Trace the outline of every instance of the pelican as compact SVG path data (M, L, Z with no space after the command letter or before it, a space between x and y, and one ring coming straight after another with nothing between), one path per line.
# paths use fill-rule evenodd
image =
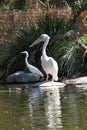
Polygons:
M42 51L41 62L42 67L46 74L46 81L48 81L48 75L50 74L52 77L52 81L57 81L58 79L58 65L56 61L51 57L47 56L46 52L46 48L49 42L50 37L46 34L42 34L36 41L32 43L33 44L29 46L32 47L37 44L41 42L44 42Z
M24 52L20 52L26 54L25 61L26 66L31 73L38 75L42 77L44 77L43 73L37 68L34 66L28 63L28 59L29 55L27 51L22 51Z

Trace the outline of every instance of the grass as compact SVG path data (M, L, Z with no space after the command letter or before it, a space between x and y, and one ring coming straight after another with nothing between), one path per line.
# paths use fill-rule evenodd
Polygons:
M9 49L5 52L4 57L1 64L0 65L0 69L4 72L6 76L17 71L25 69L24 56L19 53L26 50L26 52L27 50L32 57L35 53L35 56L32 63L36 66L40 68L41 67L40 65L41 47L43 46L39 46L32 49L29 48L29 45L33 42L43 33L44 33L48 34L51 38L57 34L64 31L71 30L69 29L74 29L74 24L72 28L71 27L70 22L66 23L62 20L58 20L58 19L51 16L46 16L43 18L38 20L38 25L32 25L25 27L21 28L19 32L18 31L17 36L15 40L15 44L9 47ZM48 55L53 57L58 63L59 67L59 75L63 77L71 77L74 75L78 73L85 73L87 70L87 64L86 60L87 56L83 54L85 53L77 47L74 42L70 37L65 37L67 38L62 38L61 40L54 42L56 43L51 46L48 46L47 49L47 53ZM87 45L87 37L86 35L81 38L83 42L83 43ZM35 51L38 50L37 52Z

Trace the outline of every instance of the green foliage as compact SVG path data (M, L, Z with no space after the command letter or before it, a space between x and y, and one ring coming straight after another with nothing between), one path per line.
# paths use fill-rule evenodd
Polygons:
M15 0L13 3L13 8L16 9L25 10L26 8L26 0Z
M55 16L51 16L47 14L45 17L39 19L38 22L39 27L43 30L43 33L47 33L48 35L52 37L53 36L54 36L58 33L66 31L70 29L73 29L74 24L71 28L71 21L67 22L66 23L63 19L59 19Z
M58 63L59 67L59 75L69 77L73 76L73 75L85 73L87 72L87 53L82 51L77 45L75 45L74 41L70 38L64 38L58 41L56 41L56 42L53 46L49 48L50 55L55 58L55 59ZM86 35L82 37L82 41L86 46L87 44L87 37Z
M0 5L0 11L11 10L16 9L25 10L26 8L26 0L1 0Z
M76 46L74 42L71 38L72 37L67 37L55 42L56 43L51 46L48 46L47 51L48 55L51 56L58 62L59 66L59 73L61 76L65 76L70 77L75 74L80 73L85 73L86 69L87 71L86 62L86 54L84 57L84 52L77 47L79 46ZM66 30L74 29L74 24L72 27L72 22L70 21L66 23L64 21L60 20L58 22L58 19L57 19L52 16L51 17L47 16L43 19L39 20L40 21L39 23L40 27L44 28L43 29L43 32L45 32L50 36L52 37L61 32L68 31ZM83 36L82 39L83 43L86 44L87 44L87 36Z
M87 46L87 35L83 35L85 36L81 36L83 37L81 38L83 43Z
M9 47L9 48L5 54L2 62L0 66L0 70L1 68L4 72L5 70L6 75L7 75L16 71L18 71L22 69L23 69L24 65L23 67L24 63L24 57L22 57L20 53L25 50L29 51L29 46L36 38L38 34L36 26L32 25L29 27L25 27L20 29L20 30L17 34L16 41L15 39L15 44Z
M86 9L87 5L87 1L85 0L74 0L70 1L72 0L67 0L68 3L71 8L77 10L81 8L82 8Z
M58 20L57 18L54 18L50 16L47 16L42 19L38 20L38 26L32 25L28 26L30 27L25 27L21 28L19 32L17 34L16 41L15 39L15 44L10 47L5 54L4 58L0 67L5 73L7 75L11 73L13 73L20 70L24 70L25 65L24 60L24 56L19 53L25 50L29 52L30 55L32 52L32 51L29 47L29 45L37 39L41 34L46 33L52 38L53 37L57 34L61 32L63 32L71 29L71 27L70 23L66 23L62 20ZM47 49L47 53L48 55L53 57L58 63L59 67L59 75L64 76L70 77L75 74L80 72L83 73L87 71L87 67L86 57L87 59L86 53L84 56L84 52L77 47L74 42L71 38L72 37L65 37L60 40L56 41L52 46L48 46ZM37 52L38 56L36 57L35 66L39 66L40 64L40 56ZM87 37L86 35L82 37L82 40L84 44L87 44ZM38 57L39 61L37 59ZM74 29L74 24L73 27Z

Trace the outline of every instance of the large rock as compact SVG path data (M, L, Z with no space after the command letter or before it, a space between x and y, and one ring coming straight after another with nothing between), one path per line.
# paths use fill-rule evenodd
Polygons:
M87 84L87 76L85 76L81 77L72 79L66 80L65 81L66 84Z
M27 83L30 82L28 83L35 82L36 82L40 80L40 76L32 74L33 73L26 73L22 71L20 71L15 73L14 73L10 75L6 78L6 82L11 83Z

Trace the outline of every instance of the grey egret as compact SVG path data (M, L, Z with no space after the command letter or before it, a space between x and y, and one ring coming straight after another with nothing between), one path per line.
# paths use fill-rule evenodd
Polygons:
M52 77L52 81L57 81L58 79L58 65L56 61L51 57L47 56L46 52L46 48L49 42L50 37L46 34L42 34L36 41L32 43L33 44L29 46L32 47L41 42L44 42L42 50L41 63L42 67L46 74L46 81L48 81L48 75L50 74Z
M22 51L24 52L20 52L26 54L25 61L26 66L31 73L38 75L42 77L44 77L43 73L37 68L34 66L28 63L28 59L29 55L27 51Z

